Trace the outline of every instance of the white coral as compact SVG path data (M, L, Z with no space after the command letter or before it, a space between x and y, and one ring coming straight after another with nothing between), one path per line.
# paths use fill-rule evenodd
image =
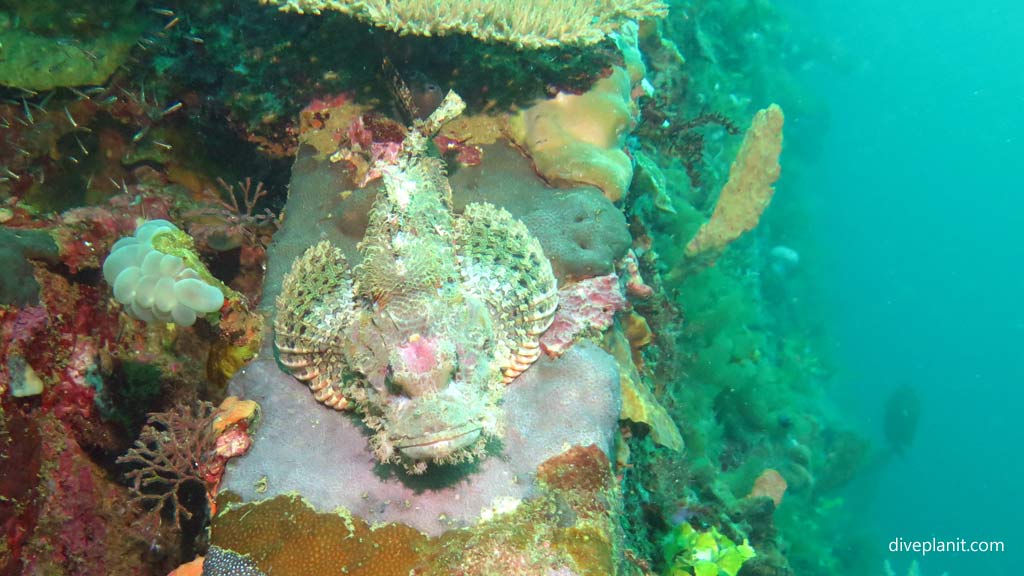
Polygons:
M187 266L181 257L162 252L153 246L153 239L162 234L181 232L178 228L166 220L151 220L140 226L133 235L119 239L114 245L103 265L104 278L112 286L115 299L122 304L131 316L147 322L172 322L184 326L192 326L198 316L219 310L224 303L224 294L220 289L203 281L200 274L194 269Z

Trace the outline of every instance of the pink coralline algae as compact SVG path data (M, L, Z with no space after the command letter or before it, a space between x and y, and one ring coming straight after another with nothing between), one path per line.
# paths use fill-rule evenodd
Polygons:
M51 414L36 412L28 416L21 414L19 408L7 405L0 416L0 435L7 431L15 444L0 442L0 460L18 464L0 468L0 516L0 525L6 537L0 544L10 555L0 554L0 574L64 574L68 575L117 574L142 574L140 558L131 552L140 542L130 526L136 517L126 509L123 488L114 482L104 470L92 462L75 439L72 430Z
M215 455L209 462L203 474L203 478L211 495L215 495L224 471L226 462L231 458L245 454L252 445L252 440L247 431L247 427L243 426L229 429L217 437L213 451Z
M45 308L38 306L29 306L22 309L12 308L0 308L0 357L7 360L0 364L0 394L11 388L12 380L17 378L19 374L14 373L20 364L24 364L24 355L37 343L45 340L48 321L48 315Z
M25 375L32 374L43 384L42 405L65 421L83 425L92 419L95 389L89 385L88 377L95 367L101 352L115 347L120 325L117 314L112 311L103 292L95 287L71 282L66 277L40 268L35 277L45 286L41 306L30 306L22 309L8 308L0 311L0 357L6 360L0 364L0 391L25 380Z
M382 176L380 166L396 164L402 149L402 142L405 136L405 129L400 124L377 114L371 113L356 117L348 126L344 134L344 140L338 150L332 157L332 161L345 161L352 165L359 186L363 187Z
M98 268L103 257L109 253L110 246L119 238L135 230L138 219L168 218L171 210L171 201L155 186L146 184L134 186L111 198L106 205L75 208L62 214L51 234L59 247L61 259L73 274L82 270Z
M653 295L654 291L652 287L644 283L639 271L639 265L637 257L633 250L629 250L622 262L621 269L625 272L626 278L626 294L631 298L641 300L645 300L649 298Z
M627 302L622 292L618 275L612 274L590 278L575 283L559 290L559 307L550 328L541 338L540 343L545 353L552 357L561 356L580 337L588 332L601 332L610 327L617 312L625 309Z
M477 166L482 162L483 154L482 148L468 143L468 139L459 139L448 137L443 135L439 135L433 139L434 143L443 154L454 153L454 158L456 162L464 166Z
M58 469L55 479L54 493L58 493L63 512L67 517L67 521L63 523L59 536L60 544L55 551L61 558L60 565L81 564L82 569L88 566L102 571L104 556L102 549L94 544L106 540L107 528L103 518L99 514L93 501L98 495L99 490L94 481L93 472L89 466L75 461L80 454L70 450L64 450L57 459Z
M344 104L351 99L348 94L342 93L343 94L330 95L317 99L313 99L303 112L312 114L321 113L340 106Z

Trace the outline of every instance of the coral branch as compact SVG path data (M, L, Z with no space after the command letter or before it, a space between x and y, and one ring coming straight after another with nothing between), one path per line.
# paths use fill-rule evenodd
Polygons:
M151 414L134 447L116 461L120 464L128 464L136 467L125 474L132 481L133 501L147 509L156 509L161 512L169 508L173 511L175 523L180 526L182 518L189 519L193 515L180 500L179 495L182 488L190 482L206 488L205 471L217 460L216 445L218 435L212 424L217 414L212 404L205 402L197 402L192 405L180 405L167 412Z

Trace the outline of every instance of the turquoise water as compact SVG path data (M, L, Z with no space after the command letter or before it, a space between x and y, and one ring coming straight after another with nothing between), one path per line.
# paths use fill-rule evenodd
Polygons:
M608 395L594 395L592 430L601 431L621 489L618 552L646 574L690 574L690 558L705 555L687 536L699 532L749 542L757 554L738 576L1017 575L1021 570L1021 405L1024 400L1024 200L1019 168L1024 158L1024 2L773 0L671 0L668 19L638 36L650 84L639 83L581 117L617 134L609 150L636 161L632 190L575 190L595 182L542 173L528 146L504 129L522 110L592 90L629 50L611 43L538 52L462 36L402 37L339 14L283 14L254 0L155 3L118 0L78 13L62 0L15 0L0 10L0 264L0 328L0 526L0 574L162 574L225 540L205 538L212 502L163 486L130 486L148 463L123 457L130 446L157 442L139 428L173 412L205 434L204 411L247 383L224 389L236 369L217 329L241 338L231 348L239 357L260 331L239 317L272 307L293 254L272 251L327 237L356 256L376 190L370 166L396 166L407 123L429 116L449 87L464 97L477 124L453 128L430 154L444 151L455 198L503 205L527 226L564 270L563 288L615 269L627 274L626 248L636 248L635 272L649 281L626 294L637 316L621 315L603 342L619 352L558 369L567 381L608 368L596 391L619 390L614 364L650 395L643 420L621 424ZM238 308L214 310L196 328L149 326L115 302L117 275L101 281L100 267L119 237L131 236L145 220L167 218L198 242L193 257L238 294L229 297ZM732 161L754 113L776 101L786 112L782 178L760 225L719 252L682 250L714 213ZM368 431L338 417L357 464L301 468L330 487L391 470L366 451ZM158 489L174 502L136 511L172 531L168 512L187 508L196 514L177 547L133 526L118 509ZM1001 545L1004 551L915 553L898 548L934 540ZM251 377L290 394L296 386L266 353ZM477 518L483 509L442 492L423 491L421 501ZM291 439L247 461L292 469L291 445L314 446ZM176 472L210 494L221 477L198 475L195 455L187 455ZM627 139L608 119L637 104L643 120ZM523 542L550 543L532 529L569 529L516 516ZM431 363L432 347L396 333L397 348ZM579 406L566 413L532 400L557 421L588 422ZM548 194L546 177L574 190L571 197ZM299 238L288 236L277 217L284 205ZM359 506L366 505L374 481L360 480ZM761 488L778 477L788 482L778 494ZM465 561L456 555L432 558L442 567ZM279 398L265 403L268 430ZM531 574L555 575L556 568L537 565ZM496 538L495 553L516 550ZM304 383L295 394L312 405Z
M921 399L921 417L915 443L904 457L885 460L861 482L860 501L866 505L878 549L900 574L916 558L924 575L1020 574L1021 517L1024 510L1017 487L1022 476L1020 406L1024 398L1024 311L1019 302L1024 290L1024 203L1019 171L1024 150L1024 61L1019 57L1024 8L1020 2L873 2L820 2L800 6L794 20L810 27L834 50L834 58L806 63L803 76L827 105L828 116L807 121L826 132L805 193L818 211L820 249L830 264L822 279L833 300L834 348L845 364L837 393L862 430L884 444L881 419L886 395L903 384L913 385ZM885 552L890 539L924 540L932 538L1005 541L1006 553L948 553L927 555Z

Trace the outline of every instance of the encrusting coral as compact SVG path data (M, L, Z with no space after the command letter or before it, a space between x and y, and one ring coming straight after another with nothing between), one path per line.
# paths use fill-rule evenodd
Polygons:
M498 41L529 49L572 44L594 45L619 27L624 20L665 16L668 6L657 0L601 0L590 2L580 2L572 0L536 0L513 2L498 2L478 0L461 0L445 2L418 0L387 1L383 0L358 1L348 0L262 0L263 3L280 5L282 10L318 14L324 10L339 11L399 33L426 36L465 33L484 41Z
M307 250L284 279L275 326L275 342L281 363L309 385L318 400L338 410L352 406L363 413L366 424L377 431L373 441L379 460L403 462L410 471L424 472L427 461L456 462L471 459L500 428L498 404L505 384L527 369L540 355L538 337L550 324L557 302L556 280L538 241L505 211L488 204L470 205L458 219L451 213L451 192L440 161L425 156L426 135L411 129L396 157L379 160L374 167L381 172L385 187L371 210L366 234L360 246L362 261L351 272L341 250L324 241ZM460 106L443 104L435 114L450 117L462 111ZM440 125L433 115L423 126Z
M593 445L574 447L537 465L535 486L531 499L502 499L480 514L469 527L430 534L399 522L376 523L343 508L322 511L294 492L243 503L227 491L221 497L223 512L212 520L212 545L203 567L208 576L342 574L369 576L440 575L488 576L498 574L522 576L550 576L555 575L602 576L618 573L620 537L615 520L618 491L608 458L599 447Z
M779 160L782 148L784 114L778 105L773 104L757 113L745 135L741 148L731 167L728 180L722 190L710 220L703 225L686 247L686 254L691 257L703 254L715 255L745 232L757 226L762 213L770 202L774 193L774 184L781 172Z

